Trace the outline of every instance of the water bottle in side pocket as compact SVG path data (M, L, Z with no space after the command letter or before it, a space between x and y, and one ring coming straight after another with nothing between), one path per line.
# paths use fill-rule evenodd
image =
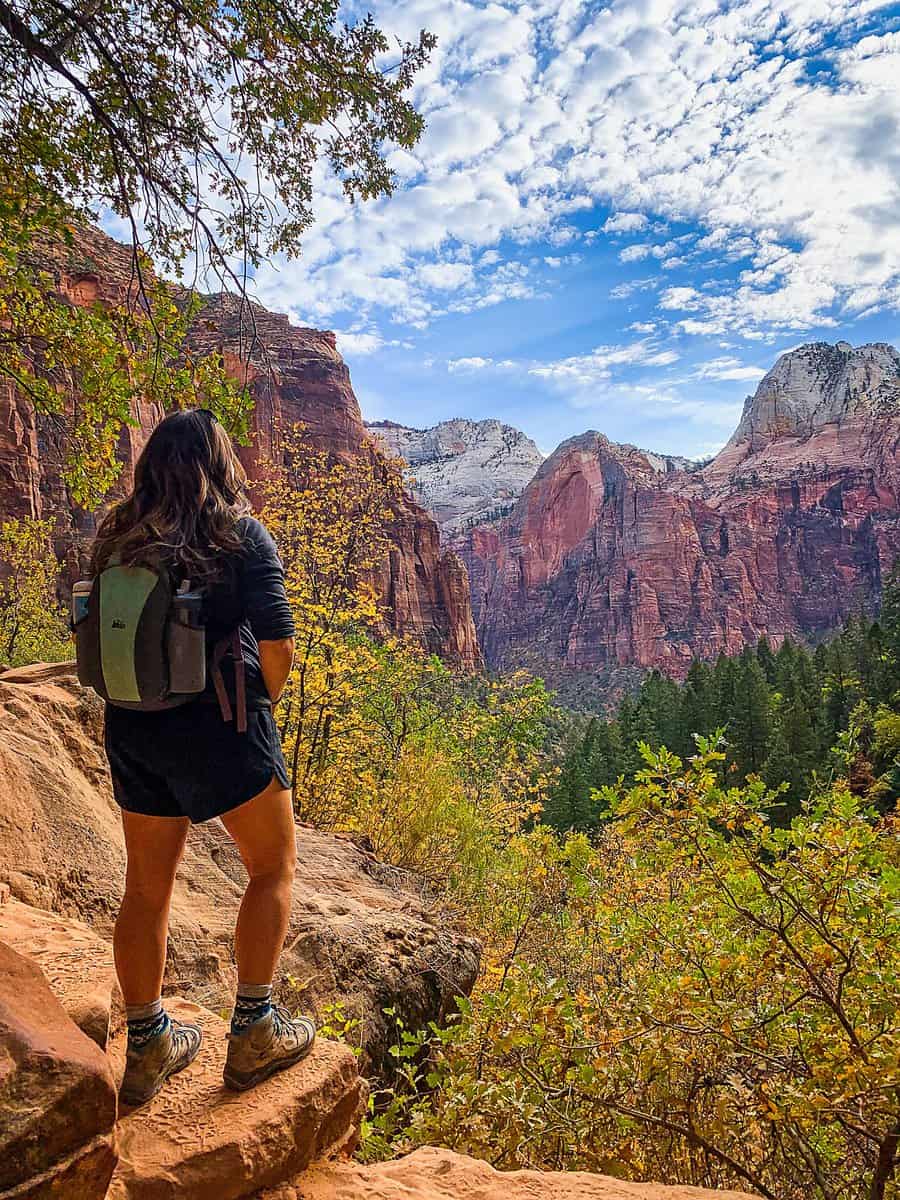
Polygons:
M73 628L88 616L89 601L93 585L93 580L80 580L73 585L71 597L71 620Z
M203 620L203 594L197 591L181 590L173 598L168 640L169 686L172 693L187 695L203 692L206 685L206 638Z

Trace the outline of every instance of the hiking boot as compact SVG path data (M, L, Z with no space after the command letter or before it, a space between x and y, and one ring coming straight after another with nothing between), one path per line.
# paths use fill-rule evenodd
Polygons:
M224 1081L227 1087L239 1091L246 1090L303 1059L312 1050L316 1032L314 1022L305 1016L293 1019L285 1008L274 1008L240 1032L229 1034L227 1056L224 1071Z
M202 1040L202 1033L198 1027L169 1018L166 1026L161 1032L139 1047L129 1046L127 1051L126 1068L119 1094L121 1104L133 1107L146 1103L158 1093L168 1078L189 1066L197 1056Z

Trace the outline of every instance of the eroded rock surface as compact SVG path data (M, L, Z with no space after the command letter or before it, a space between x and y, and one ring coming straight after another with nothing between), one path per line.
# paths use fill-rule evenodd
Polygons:
M382 1066L396 1032L383 1010L394 1005L408 1028L441 1019L474 984L479 960L479 944L454 930L413 891L413 882L349 840L298 827L298 866L280 999L318 1015L326 1005L340 1001L348 1015L359 1018L363 1068ZM124 851L118 810L112 797L101 742L102 704L78 685L71 665L26 668L0 675L0 879L19 901L84 921L109 940L124 878ZM246 874L234 847L218 821L192 829L173 900L166 988L218 1012L229 1008L233 995L232 935Z
M752 1200L747 1194L721 1190L712 1191L693 1187L630 1183L603 1176L585 1173L521 1171L498 1172L485 1162L442 1149L424 1147L399 1160L365 1167L355 1164L344 1164L317 1168L287 1186L261 1194L258 1200Z
M103 1200L116 1159L113 1129L116 1116L116 1098L109 1063L99 1047L72 1022L35 963L0 942L0 1200L63 1200Z
M784 355L748 401L736 434L708 466L696 470L592 433L568 440L544 463L507 520L470 530L463 553L468 566L482 648L489 666L498 670L526 664L553 677L632 666L683 675L693 658L735 652L761 636L815 638L830 631L861 605L876 609L883 579L900 551L900 354L883 344L853 348L818 343Z
M180 1020L199 1024L205 1037L196 1062L172 1079L149 1104L124 1115L119 1123L119 1163L109 1190L108 1200L237 1200L343 1149L352 1148L366 1093L352 1052L345 1046L319 1039L307 1060L244 1093L229 1092L222 1083L227 1028L224 1022L202 1008L177 999L168 1001L169 1012Z
M54 994L75 1024L102 1049L106 1048L111 1031L120 1028L125 1017L116 979L111 945L80 921L31 906L13 898L0 896L0 941L31 960L39 967Z

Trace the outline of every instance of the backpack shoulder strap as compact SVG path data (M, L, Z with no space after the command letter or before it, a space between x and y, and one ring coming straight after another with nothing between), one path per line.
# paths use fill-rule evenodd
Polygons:
M221 639L214 645L211 662L211 675L224 721L236 720L237 733L246 733L247 727L246 673L239 628L235 628L232 632ZM221 669L221 662L226 655L230 655L234 662L235 672L235 705L236 713L233 713Z

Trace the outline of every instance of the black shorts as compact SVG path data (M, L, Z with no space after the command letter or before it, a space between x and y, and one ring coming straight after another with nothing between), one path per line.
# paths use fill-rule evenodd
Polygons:
M187 817L194 823L204 822L237 807L264 791L275 776L284 787L289 786L280 740L270 708L247 711L247 733L238 733L233 722L224 721L217 704L195 702L160 712L142 712L106 705L105 742L116 802L125 810L146 815L165 817Z

